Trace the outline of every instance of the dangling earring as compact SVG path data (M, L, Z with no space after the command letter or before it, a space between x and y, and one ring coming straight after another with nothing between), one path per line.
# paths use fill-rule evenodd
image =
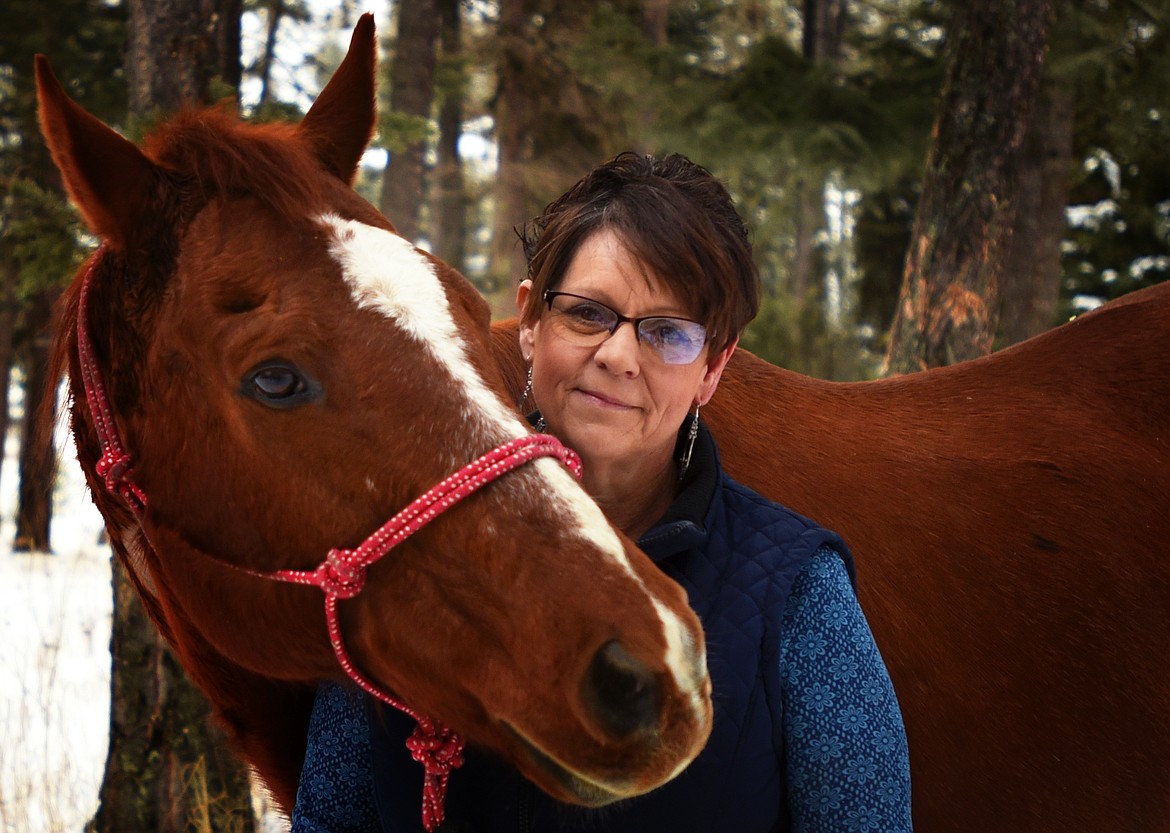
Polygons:
M530 364L527 371L526 387L518 404L519 410L524 414L526 406L532 397L533 381L533 368ZM538 433L543 433L546 429L546 422L543 416L538 414L537 420L534 426L534 430ZM536 401L532 400L534 406Z
M518 408L523 414L532 393L533 381L533 367L529 364L527 372L526 386L518 403Z
M696 406L689 430L687 441L687 446L679 462L679 481L684 478L688 470L698 432L699 418L699 411L700 405L696 401Z

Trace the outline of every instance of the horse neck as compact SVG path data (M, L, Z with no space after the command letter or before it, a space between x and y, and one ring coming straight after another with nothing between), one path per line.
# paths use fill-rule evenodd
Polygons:
M491 351L496 364L504 380L509 397L509 401L518 402L524 393L528 366L520 352L518 339L519 321L515 318L492 323L491 334Z

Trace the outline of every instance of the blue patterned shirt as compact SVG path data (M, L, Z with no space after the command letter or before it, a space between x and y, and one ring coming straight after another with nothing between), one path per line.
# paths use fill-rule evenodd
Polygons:
M909 764L904 728L892 684L839 556L826 546L816 552L795 581L783 614L780 671L783 690L786 790L792 833L898 833L911 830ZM372 833L381 829L374 796L374 776L370 763L371 740L363 694L350 686L328 683L320 687L309 730L309 744L293 817L293 833ZM406 817L416 819L416 807Z

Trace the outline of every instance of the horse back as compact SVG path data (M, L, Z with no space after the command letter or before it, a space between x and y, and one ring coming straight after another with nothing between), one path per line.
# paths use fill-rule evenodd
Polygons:
M905 713L914 773L916 824L922 829L1120 829L1140 818L1163 830L1170 804L1163 750L1170 742L1170 684L1160 660L1170 647L1166 599L1170 590L1170 564L1163 554L1170 535L1170 316L1170 283L1129 296L1037 338L977 361L878 382L828 383L778 369L742 351L735 355L705 416L717 438L725 466L735 478L840 532L856 555L862 603L887 661Z

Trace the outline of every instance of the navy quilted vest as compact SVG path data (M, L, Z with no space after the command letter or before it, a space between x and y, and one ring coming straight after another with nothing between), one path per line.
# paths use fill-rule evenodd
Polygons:
M684 587L704 626L713 692L715 722L707 747L678 778L645 796L595 810L565 805L546 796L508 765L469 748L465 765L451 775L444 830L462 833L545 833L551 831L605 831L609 833L648 833L652 831L770 833L789 829L785 809L779 681L779 626L792 583L817 548L827 544L840 552L852 577L852 562L841 539L813 522L767 500L721 473L713 442L704 427L683 492L664 518L638 542L663 570ZM372 736L377 801L385 831L416 831L422 772L402 746L413 726L398 714L383 710L370 724L386 727Z

